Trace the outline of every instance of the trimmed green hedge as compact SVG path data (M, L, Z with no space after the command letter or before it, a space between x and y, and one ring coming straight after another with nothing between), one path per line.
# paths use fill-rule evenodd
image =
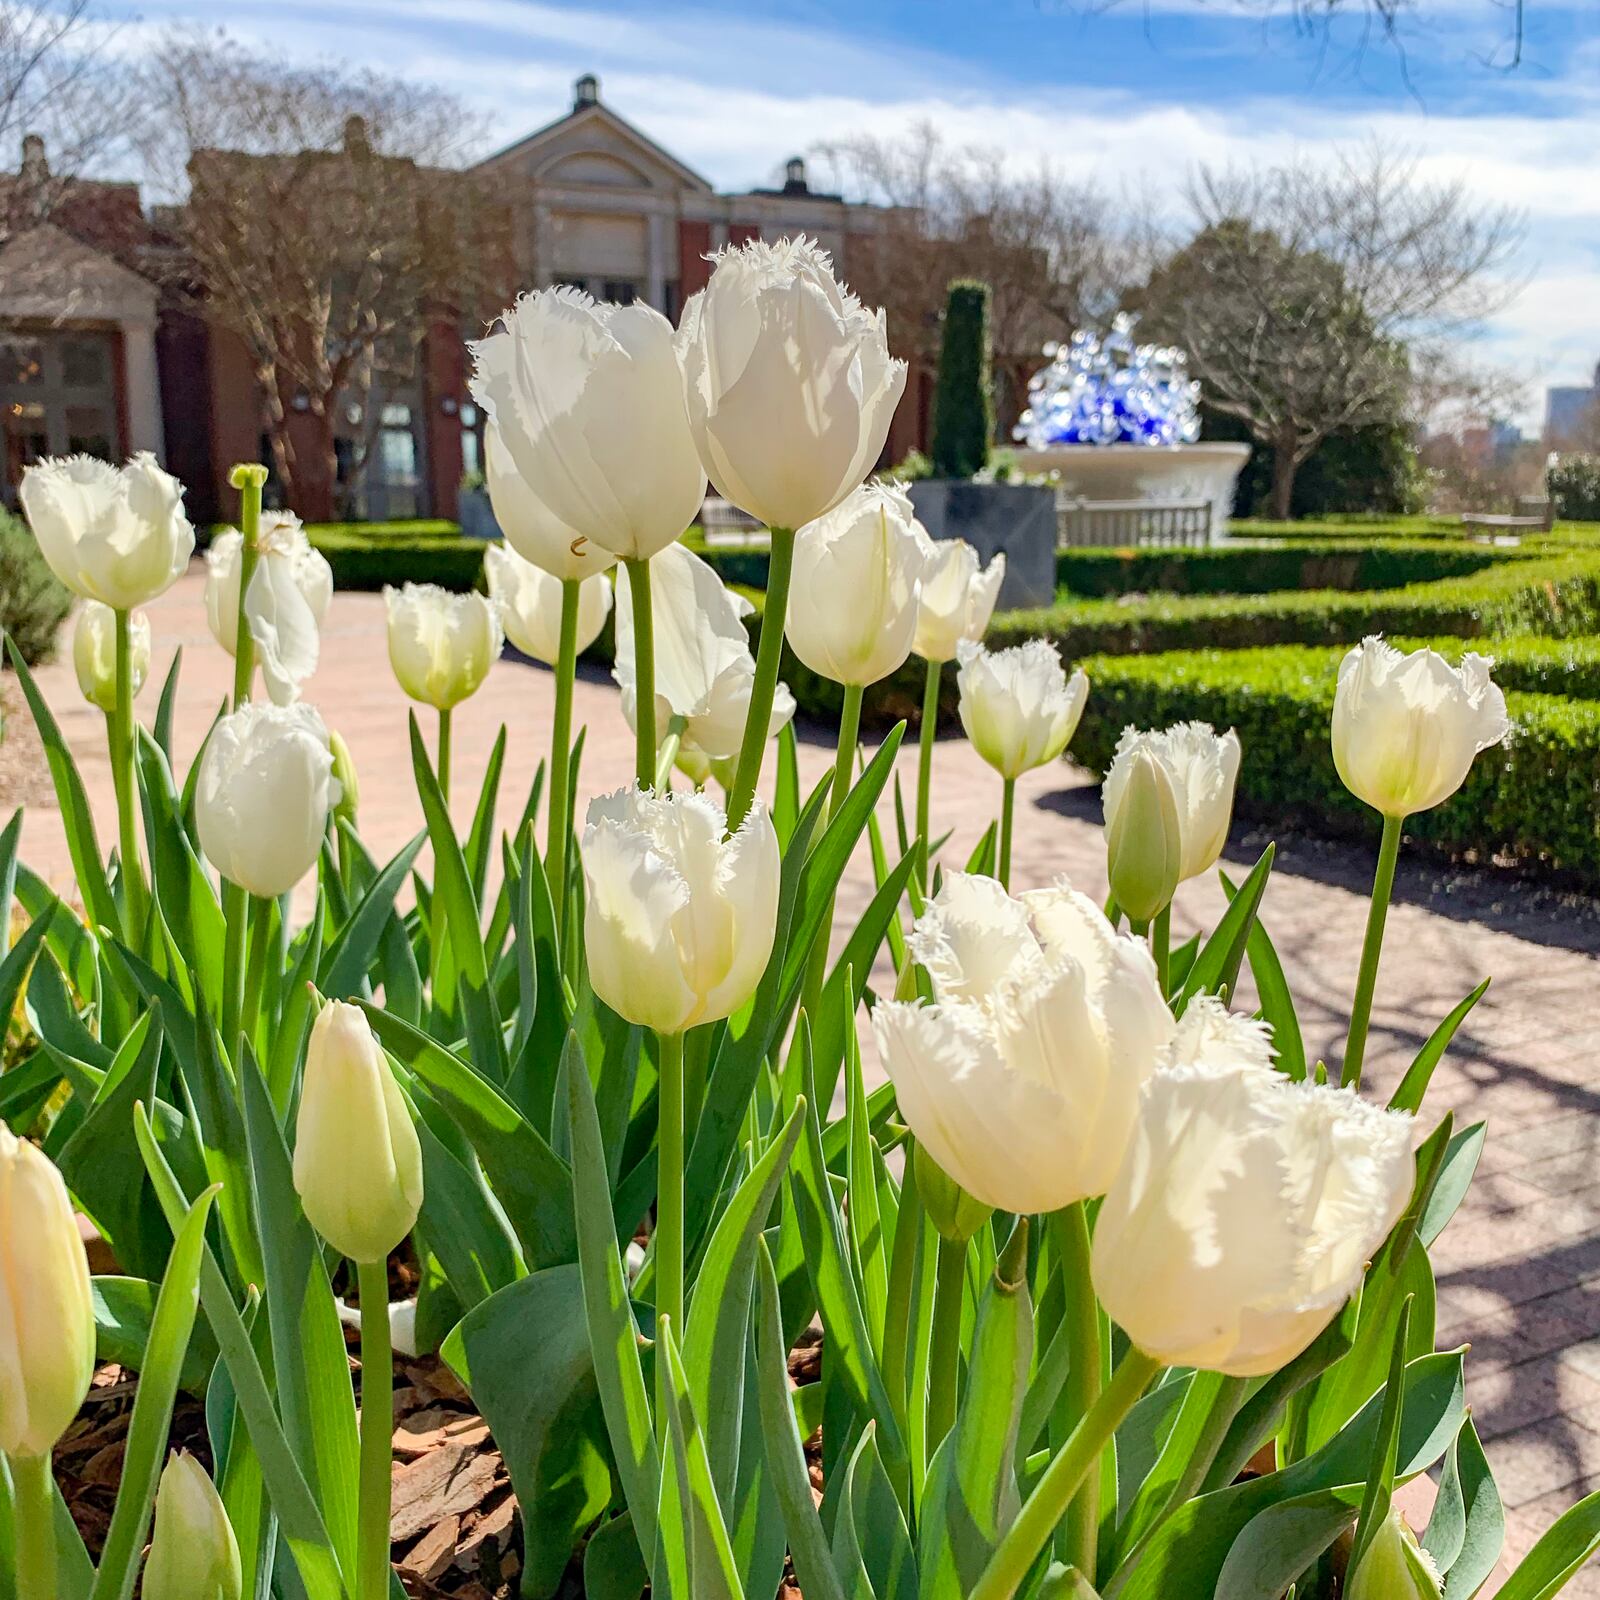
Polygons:
M1069 753L1092 771L1105 772L1123 726L1160 727L1191 718L1238 730L1244 749L1237 796L1239 813L1268 822L1376 838L1376 819L1341 785L1332 761L1329 733L1339 649L1290 648L1185 652L1135 658L1100 656L1082 662L1091 680L1089 703ZM1565 650L1549 641L1499 642L1496 678L1507 686L1514 733L1505 746L1479 756L1462 791L1447 804L1409 820L1408 833L1458 857L1550 865L1596 884L1600 876L1600 701L1521 691L1515 686L1558 681L1600 688L1600 641L1585 638Z
M73 596L48 567L29 526L19 517L0 509L0 632L10 639L28 665L47 659L54 651L58 633L72 606Z
M1575 553L1503 562L1469 575L1371 592L1304 591L1255 596L1152 596L1135 600L1068 600L1048 609L1005 613L991 625L988 643L997 648L1041 636L1054 640L1068 658L1097 654L1139 655L1206 648L1240 649L1281 644L1347 644L1367 634L1446 635L1467 638L1534 632L1561 637L1600 631L1600 555Z
M312 544L328 558L337 590L375 590L408 582L433 583L459 593L481 586L484 541L461 536L455 524L437 520L393 523L310 524L306 530Z

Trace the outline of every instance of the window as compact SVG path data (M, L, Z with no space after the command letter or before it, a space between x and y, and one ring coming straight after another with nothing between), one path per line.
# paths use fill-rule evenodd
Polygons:
M13 504L24 467L39 458L83 453L111 461L120 454L115 334L80 328L69 330L0 330L0 418L4 422L5 450L4 482L0 484L0 498Z
M65 410L68 452L72 454L86 454L110 461L113 455L112 438L114 424L111 416L104 408L92 406L67 406Z
M92 336L68 337L62 341L62 383L64 387L76 389L101 388L109 382L109 350L104 337Z
M681 310L681 289L677 280L668 280L664 286L664 302L662 310L669 321L676 323Z
M587 280L581 277L557 275L554 279L554 286L570 288L582 291L587 291Z
M631 305L638 297L638 284L633 280L617 280L604 280L604 299L623 305Z

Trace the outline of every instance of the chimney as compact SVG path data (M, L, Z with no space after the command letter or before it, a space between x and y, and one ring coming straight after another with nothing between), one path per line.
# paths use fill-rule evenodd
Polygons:
M352 114L346 118L343 131L343 150L347 156L358 158L370 156L371 146L365 118L359 114Z
M793 156L784 164L785 180L782 192L786 195L805 195L810 194L804 157Z
M599 78L591 73L587 73L576 79L574 86L574 111L579 110L585 107L599 104Z
M29 133L23 136L20 175L25 181L42 182L50 176L45 140L37 133Z

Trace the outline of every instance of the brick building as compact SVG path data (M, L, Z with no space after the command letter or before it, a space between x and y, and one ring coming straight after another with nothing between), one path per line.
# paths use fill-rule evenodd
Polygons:
M226 518L232 503L225 472L240 458L267 459L261 404L247 351L239 340L198 315L191 300L158 286L175 278L173 241L141 209L135 185L68 183L31 217L27 197L43 195L44 151L32 140L17 174L0 177L0 205L8 219L0 249L0 404L6 420L5 501L12 503L23 466L40 455L82 450L111 457L153 448L188 485L190 513L198 522ZM787 162L782 186L726 195L603 103L594 76L579 77L568 113L484 160L474 171L505 209L516 282L528 288L573 283L604 299L647 302L675 321L685 299L707 282L709 253L731 242L807 234L821 240L848 282L853 250L883 223L881 210L812 189L800 157ZM481 465L481 421L467 394L466 330L443 318L430 327L409 382L368 398L369 415L338 419L343 435L372 431L372 446L358 488L342 495L357 516L454 517L459 482ZM927 379L918 377L897 415L885 455L892 462L921 441L927 415ZM310 520L334 514L336 506L321 493L295 508Z

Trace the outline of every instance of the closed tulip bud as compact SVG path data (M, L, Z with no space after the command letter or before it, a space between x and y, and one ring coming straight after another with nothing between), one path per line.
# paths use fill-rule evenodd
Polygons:
M966 1244L993 1214L993 1207L984 1204L969 1194L945 1172L922 1144L913 1142L913 1161L917 1194L927 1215L942 1238L954 1244Z
M1156 1069L1174 1029L1143 941L1114 932L1097 906L1064 884L1012 898L993 878L950 874L913 931L909 948L932 982L934 1004L881 1001L871 1011L874 1033L903 1118L921 1146L964 1191L987 1206L1018 1213L1047 1213L1107 1189L1132 1135L1141 1083Z
M723 757L737 753L744 723L731 731L731 740L717 741L710 717L719 676L750 656L749 636L742 619L753 607L729 589L711 566L679 543L656 554L649 562L654 649L654 664L658 727L665 727L670 716L696 722L701 739L710 738L716 746L707 753ZM617 574L615 678L623 691L624 712L632 722L636 671L631 580L626 568Z
M222 874L254 895L270 898L291 890L317 862L330 814L342 796L326 728L316 709L302 702L286 707L254 702L219 720L206 742L196 794L196 812L200 842L205 855Z
M184 572L194 548L194 534L182 507L183 485L157 465L152 453L140 452L120 470L86 455L40 461L26 468L18 494L45 560L62 583L76 594L127 611L161 596Z
M607 572L617 559L613 553L559 519L520 474L494 423L485 428L485 478L495 518L507 545L524 560L558 580L582 580Z
M333 776L339 787L339 796L333 808L333 815L354 824L358 815L360 799L359 777L352 753L341 735L335 729L328 734Z
M844 685L867 686L900 668L910 652L917 623L919 594L927 541L918 535L909 498L897 484L875 483L859 488L833 510L803 527L796 538L786 634L795 654L809 669Z
M324 1006L314 1023L308 1045L293 1159L293 1182L311 1226L338 1251L358 1264L382 1262L408 1235L415 1223L423 1197L422 1157L418 1136L389 1064L361 1009L337 1000Z
M1105 793L1109 888L1120 909L1136 924L1146 924L1170 903L1182 876L1183 842L1176 796L1165 766L1150 750L1141 748L1130 754L1114 799L1108 784Z
M0 1451L17 1458L47 1456L75 1417L89 1389L94 1367L95 1331L88 1264L69 1197L60 1173L41 1151L0 1125L0 1318Z
M563 581L506 546L490 545L485 552L485 570L490 598L495 603L507 638L520 652L549 665L555 665L559 657L561 619L564 596ZM598 638L612 607L611 580L602 572L597 572L579 582L575 648L580 654Z
M96 601L85 601L80 609L74 628L73 649L74 667L81 692L89 703L109 714L116 708L116 674L115 651L116 615L110 608ZM131 696L136 697L144 684L150 664L152 635L148 615L136 611L129 618L129 659Z
M298 518L288 512L262 512L256 548L256 560L245 601L246 624L269 695L276 704L289 704L299 697L302 683L315 671L320 653L320 630L333 596L333 574L328 560L311 545ZM206 553L207 572L205 598L208 625L215 640L231 656L236 652L244 537L230 528L214 539Z
M173 1452L162 1474L155 1504L153 1536L143 1578L144 1600L239 1600L243 1589L240 1553L228 1516L211 1478L194 1458L185 1452Z
M732 247L718 254L708 285L685 304L677 340L686 386L690 422L704 467L720 494L770 527L796 529L830 511L861 485L879 458L906 379L906 364L889 356L885 313L868 311L835 279L829 254L804 237Z
M1198 1367L1244 1378L1274 1372L1296 1357L1326 1327L1361 1281L1365 1266L1404 1210L1414 1181L1410 1116L1377 1109L1350 1091L1300 1082L1250 1066L1190 1065L1157 1071L1145 1086L1131 1149L1098 1212L1091 1270L1099 1300L1136 1346L1170 1366Z
M411 699L447 711L474 693L483 683L502 649L503 633L498 607L478 592L453 593L433 584L406 583L400 590L388 586L383 591L387 609L387 633L390 662L401 688Z
M913 652L926 661L940 663L955 659L962 641L981 641L992 616L1005 573L1005 554L994 555L987 568L980 568L978 554L964 539L936 540L927 539L928 560L923 574Z
M591 801L581 849L587 888L584 936L594 992L625 1020L669 1034L732 1015L753 993L769 960L775 933L780 868L778 840L766 809L758 802L730 839L723 808L705 794L624 790Z
M1056 759L1065 750L1078 726L1089 692L1089 680L1080 668L1067 677L1056 646L1037 638L1006 650L991 652L975 641L963 641L957 646L959 707L962 725L977 754L1008 781Z
M1341 781L1359 798L1387 817L1402 818L1440 805L1462 786L1477 752L1502 742L1510 731L1504 694L1489 676L1492 661L1468 651L1458 669L1430 648L1404 654L1378 637L1369 637L1347 654L1340 666L1332 720L1332 750Z
M493 424L517 474L558 521L620 559L646 559L677 539L698 514L707 486L686 413L683 381L669 321L643 302L625 306L597 303L580 291L564 287L527 294L502 316L498 330L470 347L476 364L470 388Z
M1343 1591L1345 1600L1441 1600L1444 1583L1432 1555L1420 1546L1398 1510L1391 1508L1354 1574L1350 1576Z
M1234 730L1219 737L1207 722L1186 722L1158 732L1141 732L1130 727L1123 731L1104 785L1104 803L1108 819L1120 809L1122 791L1137 752L1148 751L1162 765L1174 793L1181 843L1179 881L1185 881L1208 871L1220 857L1232 818L1234 791L1240 760L1240 743Z

